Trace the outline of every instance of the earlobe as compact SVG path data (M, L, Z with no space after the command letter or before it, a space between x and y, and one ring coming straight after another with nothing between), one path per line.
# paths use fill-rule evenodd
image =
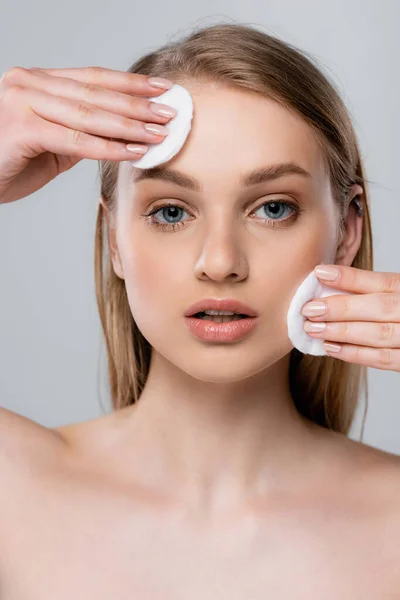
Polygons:
M103 208L105 212L105 217L107 233L107 239L109 252L114 272L119 278L124 279L124 275L122 265L119 254L115 228L110 217L110 213L104 198L101 194L99 198L99 203Z
M124 280L124 275L122 265L119 254L117 242L116 237L116 232L114 228L110 228L108 234L108 239L110 256L115 274L120 278Z
M119 256L115 256L111 258L114 271L117 276L118 277L123 280L124 280L124 276L122 266L120 261Z

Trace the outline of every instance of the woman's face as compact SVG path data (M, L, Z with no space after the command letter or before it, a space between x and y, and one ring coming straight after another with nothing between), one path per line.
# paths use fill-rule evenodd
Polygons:
M181 173L197 181L198 190L189 189L167 180L152 178L134 182L134 178L142 173L128 162L121 162L118 187L118 205L115 224L118 253L113 258L114 269L119 276L124 278L131 311L139 329L154 349L166 359L195 378L206 381L225 382L243 379L271 366L290 352L293 347L287 335L286 315L292 298L298 286L318 263L333 262L336 250L337 218L328 176L324 169L322 153L310 128L304 121L275 102L244 90L189 82L183 84L192 95L194 106L192 129L182 149L172 160L159 166ZM194 301L210 298L235 298L254 308L260 316L258 326L246 337L233 343L209 343L197 339L186 326L184 312ZM308 172L309 176L293 173L244 186L240 182L251 172L290 161Z

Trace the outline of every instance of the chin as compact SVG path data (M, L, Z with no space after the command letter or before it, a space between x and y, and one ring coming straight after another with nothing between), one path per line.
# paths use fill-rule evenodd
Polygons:
M172 353L170 347L166 352L155 350L166 360L195 379L212 383L230 383L243 380L270 368L290 352L290 346L286 343L287 347L284 352L277 353L277 347L270 348L270 352L264 345L262 352L254 347L250 349L243 344L220 344L216 345L204 344L202 348L192 348L186 347L186 353L178 352L176 346Z
M227 363L226 358L225 361L220 361L214 360L209 363L204 362L200 363L189 363L185 361L186 364L176 365L193 378L206 382L215 383L231 383L244 380L257 374L271 366L271 363L264 361L249 361L243 362L243 360L234 361Z

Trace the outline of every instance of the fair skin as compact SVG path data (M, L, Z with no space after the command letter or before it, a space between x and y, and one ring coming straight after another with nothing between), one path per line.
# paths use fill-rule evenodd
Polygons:
M127 455L141 457L148 466L148 475L163 495L172 489L204 517L240 505L257 493L267 494L276 485L280 487L294 468L302 480L301 467L314 451L315 430L294 408L287 381L291 344L287 335L286 314L295 290L316 264L336 261L337 233L333 199L320 148L306 123L272 101L244 91L217 86L207 87L185 82L195 101L196 113L190 135L182 151L167 165L196 179L204 189L200 192L189 190L168 181L153 178L131 183L139 172L127 163L121 164L117 215L112 219L110 243L115 273L125 281L130 307L140 330L153 347L152 367L138 406L126 411ZM252 336L235 344L212 344L199 341L186 329L182 313L197 299L208 297L234 297L255 307L262 319ZM294 162L311 175L287 174L277 179L241 188L238 180L243 172L283 162ZM175 219L179 224L177 230L149 227L140 215L164 205L167 200L183 208ZM362 222L352 211L346 243L340 250L340 262L351 264L360 243ZM297 199L303 212L296 220L293 209L281 207L277 218L262 207L266 201ZM165 212L158 211L157 220L167 224ZM135 477L134 466L127 466Z
M289 598L362 599L391 598L390 593L400 590L398 498L400 487L398 458L312 424L296 412L288 387L289 343L285 319L292 296L303 279L319 263L351 264L361 241L361 221L352 207L349 211L345 238L337 249L335 212L331 189L317 141L305 122L275 103L242 90L184 82L196 106L192 129L183 149L167 165L198 180L204 191L196 192L159 179L131 182L136 172L127 162L120 165L117 214L110 221L109 244L115 271L125 282L131 311L140 329L153 348L149 376L138 404L98 419L45 431L27 422L14 448L26 447L23 477L10 472L7 482L17 502L0 508L5 515L2 532L7 538L7 553L0 553L0 567L8 600L30 596L30 600L75 597L77 588L84 598L200 599ZM235 297L256 308L262 319L252 335L236 344L206 344L190 336L182 315L192 302L207 297ZM290 175L241 189L239 175L257 168L290 160L310 172L311 176ZM185 223L175 231L149 226L141 216L168 201L184 208L177 219ZM278 215L261 207L267 202L298 199L302 214L283 223L293 211L282 208ZM274 228L266 226L274 219L282 222ZM43 570L31 558L39 555ZM158 212L158 220L165 223L165 213Z

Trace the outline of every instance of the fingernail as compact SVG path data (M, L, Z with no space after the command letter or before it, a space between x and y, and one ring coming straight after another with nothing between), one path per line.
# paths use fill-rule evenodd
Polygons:
M323 345L326 350L330 352L338 352L341 350L341 346L339 345L328 343L324 343Z
M326 323L320 322L315 322L305 321L304 326L304 330L310 332L319 332L323 331L326 327Z
M321 302L311 302L303 307L302 311L301 311L304 316L319 316L324 314L326 310L326 306L325 303Z
M127 150L138 154L144 154L147 152L148 148L148 147L137 146L132 144L127 144L126 147Z
M156 114L162 116L168 117L172 117L176 116L177 112L174 108L162 104L151 102L150 103L150 109Z
M315 272L317 276L323 279L331 281L335 280L338 276L339 275L339 271L336 267L330 266L325 266L321 267L315 267Z
M150 132L151 133L159 135L164 135L164 136L168 134L168 129L165 127L160 125L152 124L145 124L144 126L146 130Z
M158 77L149 77L148 80L149 85L159 88L169 89L174 85L173 82L167 79Z

